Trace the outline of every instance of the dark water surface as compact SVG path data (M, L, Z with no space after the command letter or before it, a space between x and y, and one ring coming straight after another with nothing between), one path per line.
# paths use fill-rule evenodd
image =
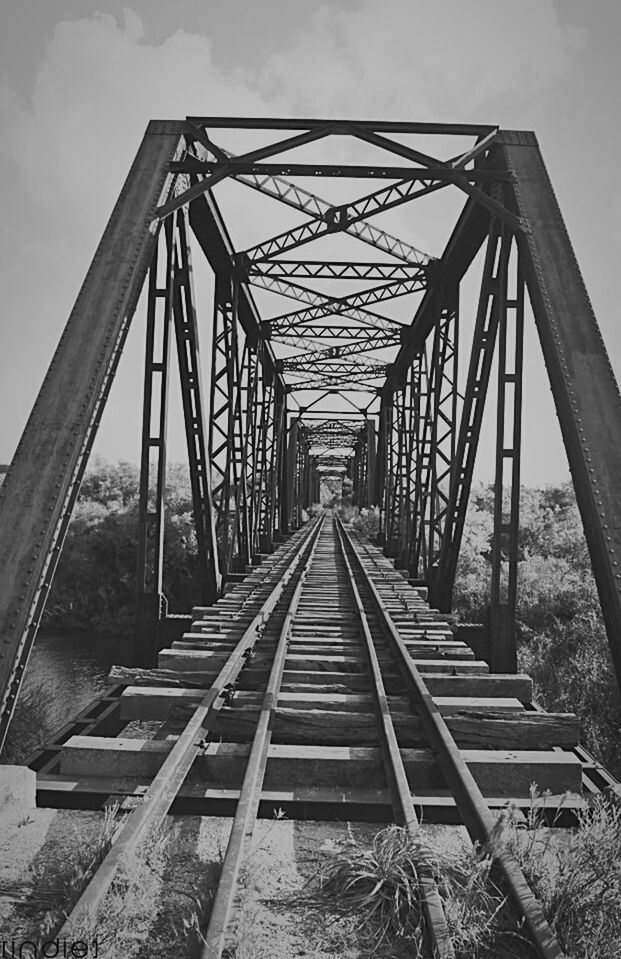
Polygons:
M45 703L45 725L48 730L55 730L78 712L105 688L110 665L127 662L129 641L105 637L98 637L86 632L76 631L40 630L31 654L24 680L24 695L30 690L36 691Z

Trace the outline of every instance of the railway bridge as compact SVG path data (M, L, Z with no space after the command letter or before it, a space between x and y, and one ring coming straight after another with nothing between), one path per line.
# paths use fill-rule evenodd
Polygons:
M101 908L121 862L169 813L232 816L232 830L205 940L204 957L222 956L245 852L256 818L281 807L293 818L397 822L413 833L423 820L465 824L472 838L489 848L539 956L561 956L561 950L516 861L496 837L494 813L509 801L527 808L532 782L565 799L565 818L612 781L582 747L576 716L543 712L533 703L531 680L518 672L515 643L525 325L534 321L576 492L617 676L621 678L621 398L534 133L486 125L344 120L189 117L181 121L151 121L79 293L0 493L0 731L5 737L95 437L140 296L146 316L135 631L129 665L113 667L110 688L32 757L39 804L97 809L112 796L141 797L69 918ZM486 404L494 412L495 480L489 616L476 630L455 627L451 614L452 594ZM191 483L201 591L191 612L169 614L163 580L168 411L171 389L179 383ZM391 211L435 210L448 225L443 250L434 256L387 230ZM377 540L369 544L321 502L328 489L350 489L354 505L379 516ZM453 956L439 892L423 868L421 887L430 955ZM122 735L134 720L155 722L159 731L148 741ZM237 209L245 223L234 238L225 211ZM208 274L209 301L199 290L199 272ZM322 179L323 197L300 184Z

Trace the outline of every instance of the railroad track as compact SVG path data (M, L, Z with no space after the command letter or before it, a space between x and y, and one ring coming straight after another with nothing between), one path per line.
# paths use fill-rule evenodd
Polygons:
M465 823L471 837L491 850L502 882L521 915L538 954L546 959L563 955L519 868L496 834L494 812L510 803L527 809L531 801L531 783L563 800L566 811L582 805L583 777L597 775L578 751L579 725L574 715L538 712L531 707L532 685L528 676L494 674L458 639L442 615L428 607L423 590L411 586L378 550L353 540L337 518L327 513L307 524L212 607L195 609L191 628L160 655L157 669L113 668L114 691L71 726L40 756L38 789L45 802L57 805L96 804L111 796L141 800L125 820L108 855L80 897L64 929L99 910L122 862L172 812L233 815L233 826L208 927L202 959L220 959L233 914L238 881L256 818L281 807L293 818L396 821L414 834L420 819ZM420 867L429 954L447 959L453 954L440 899L431 876ZM136 722L153 722L152 739L123 737L124 728Z

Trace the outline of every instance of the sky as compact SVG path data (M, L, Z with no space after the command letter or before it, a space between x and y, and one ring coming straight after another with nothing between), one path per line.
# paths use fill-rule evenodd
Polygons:
M621 261L621 188L616 170L621 149L621 132L617 121L621 84L618 50L621 6L616 0L434 0L327 0L128 0L0 0L0 275L3 315L0 321L0 462L10 461L61 332L148 120L199 115L317 116L491 123L536 131L616 373L621 378L621 329L615 283ZM567 467L534 332L527 335L523 478L529 486L559 482L567 477ZM137 461L139 451L140 322L131 333L95 448L102 456ZM421 223L409 223L412 237L438 244L433 215L423 210ZM491 448L482 449L479 477L491 478ZM181 430L173 430L171 454L181 458Z

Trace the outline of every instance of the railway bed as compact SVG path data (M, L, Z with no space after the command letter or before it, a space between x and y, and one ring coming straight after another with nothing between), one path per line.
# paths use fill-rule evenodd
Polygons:
M234 816L231 836L212 913L204 958L221 956L241 866L255 820L280 810L292 819L398 822L414 832L419 822L465 823L472 838L493 847L495 813L510 805L517 811L531 808L533 782L554 824L569 823L591 794L614 783L580 746L580 725L575 715L545 713L532 705L532 683L528 675L494 674L455 633L444 617L426 603L426 590L410 585L379 550L354 540L336 517L325 514L302 527L212 607L195 608L189 630L160 654L155 669L112 667L110 690L58 733L29 763L37 772L38 805L97 809L115 796L131 812L105 861L73 911L99 909L123 855L169 814ZM501 849L493 849L508 888L542 957L562 955L516 863ZM438 956L452 956L441 905L431 876L426 879L424 898L430 947Z

